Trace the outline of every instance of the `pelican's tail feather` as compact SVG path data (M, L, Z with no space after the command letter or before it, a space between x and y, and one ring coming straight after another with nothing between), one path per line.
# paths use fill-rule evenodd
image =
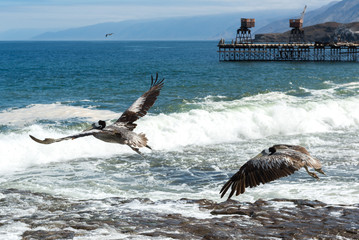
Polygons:
M135 134L131 136L133 136L131 140L127 142L127 145L131 147L134 151L140 154L139 148L143 147L147 147L147 148L151 149L147 144L148 140L144 133L139 133L141 134Z
M127 141L127 144L132 147L136 148L147 147L147 144L148 140L144 133L139 133L141 134L133 134L131 137L131 139Z
M140 133L139 136L141 140L140 139L140 143L141 147L146 147L147 145L148 140L144 133Z

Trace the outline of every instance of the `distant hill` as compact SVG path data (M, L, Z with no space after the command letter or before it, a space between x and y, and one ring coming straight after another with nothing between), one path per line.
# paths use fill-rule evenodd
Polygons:
M310 42L330 42L337 41L339 36L341 41L345 41L352 42L359 41L359 22L348 23L344 24L335 22L329 22L325 23L319 24L303 28L305 36L305 41ZM256 34L255 37L255 42L288 42L290 34L290 30L286 32L282 33Z
M327 5L313 11L309 11L305 14L303 23L304 27L327 22L350 23L351 22L359 22L359 0L343 0L341 1L332 2ZM282 33L290 29L289 26L289 18L287 18L275 21L257 30L256 33ZM291 16L290 18L299 18L301 13L300 11L295 15Z
M280 33L289 30L289 18L294 18L299 17L301 10L294 12L292 11L272 10L270 11L240 12L239 13L215 15L188 17L183 17L160 19L139 20L104 23L82 27L74 28L61 31L48 32L37 35L30 39L35 40L217 40L222 38L227 39L235 39L236 31L240 26L240 18L256 18L256 26L252 31L253 34L262 33ZM313 11L309 11L305 15L304 22L304 26L308 26L329 21L334 22L345 23L359 21L359 0L343 0L339 2L334 2ZM109 37L105 39L105 33L115 33Z
M0 40L28 40L35 36L40 34L44 32L46 30L42 29L11 29L13 30L9 30L2 32L0 32Z
M202 16L190 17L182 17L161 19L143 20L104 23L82 27L53 32L47 32L36 36L31 39L36 40L122 40L217 40L221 38L234 38L237 30L240 26L240 19L244 17L252 18L256 18L256 27L258 28L275 20L290 16L294 12L283 12L278 10L276 11L261 11L241 13ZM111 37L105 38L105 33L114 33Z

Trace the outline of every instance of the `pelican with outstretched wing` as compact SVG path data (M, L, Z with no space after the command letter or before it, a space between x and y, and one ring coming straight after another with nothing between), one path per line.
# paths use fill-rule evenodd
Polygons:
M158 74L157 72L155 81L151 75L151 88L140 97L122 114L118 120L107 127L105 121L101 120L96 123L93 123L91 127L80 133L58 139L48 138L41 140L31 135L29 136L36 142L43 144L51 144L53 143L92 135L96 138L106 142L122 144L128 145L133 150L140 154L139 148L144 147L151 149L147 144L148 140L143 132L138 134L133 131L137 125L135 121L146 115L148 110L152 107L160 93L160 91L164 84L164 79L158 81Z
M326 174L321 170L322 166L319 160L311 156L307 150L303 147L295 145L278 144L264 150L259 154L245 163L225 184L220 192L222 198L231 187L231 191L228 197L229 200L235 192L237 196L245 192L245 187L255 187L261 184L264 184L292 174L296 171L303 167L305 168L308 174L314 178L319 179L319 178L315 173L308 170L308 167L312 167L316 171L322 174Z

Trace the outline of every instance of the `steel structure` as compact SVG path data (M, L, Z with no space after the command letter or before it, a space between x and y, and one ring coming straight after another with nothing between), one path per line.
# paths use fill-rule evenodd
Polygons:
M331 61L335 62L336 61L359 62L359 44L349 43L326 44L322 43L317 43L277 44L272 43L266 44L256 44L236 43L226 44L222 38L218 45L219 49L219 61Z
M304 16L307 7L306 4L300 18L298 19L289 19L289 23L291 28L292 28L290 33L289 42L292 43L304 43L305 39L304 38L304 30L302 29Z
M236 39L236 43L252 43L253 41L252 37L251 36L251 32L250 28L255 27L255 19L241 18L241 26L237 31Z

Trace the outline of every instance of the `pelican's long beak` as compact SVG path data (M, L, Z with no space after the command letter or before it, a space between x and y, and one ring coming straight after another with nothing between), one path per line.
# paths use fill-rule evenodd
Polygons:
M84 130L82 131L84 132L89 131L95 129L93 125L91 125L91 126Z
M255 158L259 158L263 156L263 153L262 152L260 153L259 154L255 156Z

